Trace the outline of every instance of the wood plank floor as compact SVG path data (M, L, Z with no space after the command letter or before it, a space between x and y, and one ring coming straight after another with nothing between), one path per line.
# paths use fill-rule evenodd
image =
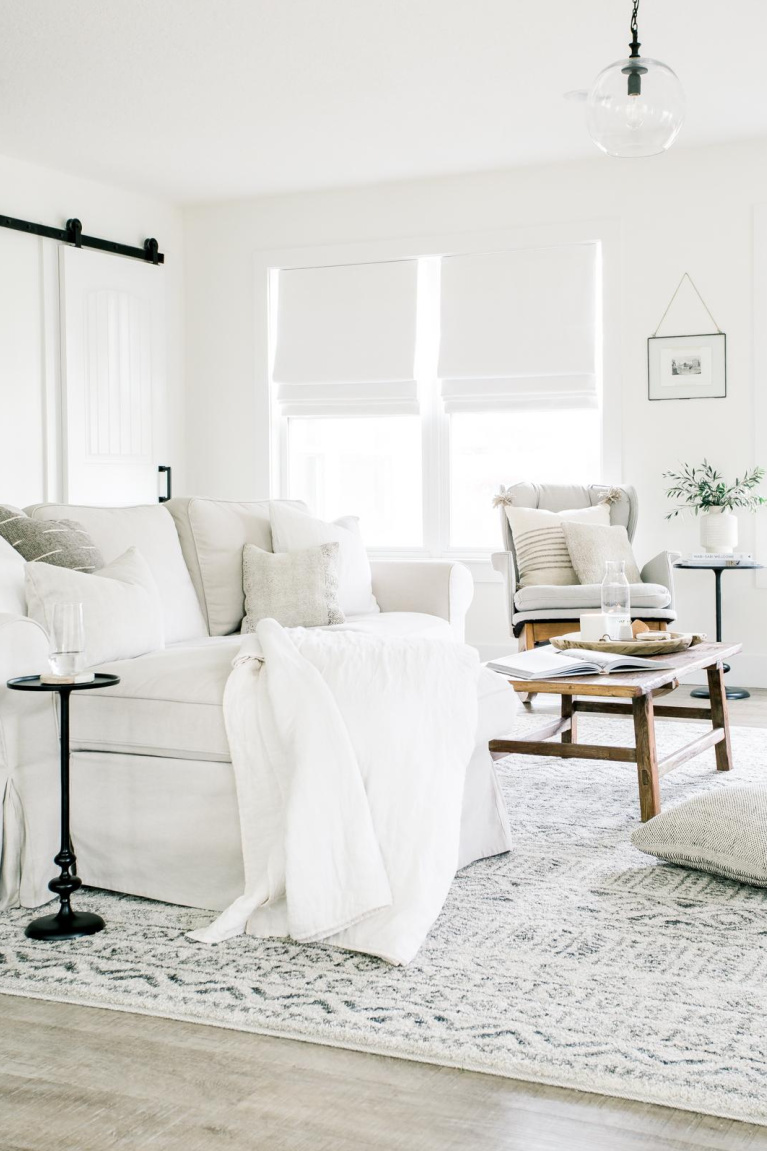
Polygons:
M242 1151L465 1151L767 1151L767 1129L665 1108L449 1069L148 1017L0 995L0 1151ZM767 727L767 690L730 705L733 724ZM532 709L547 712L559 702L537 698ZM668 699L683 704L690 696L682 689Z

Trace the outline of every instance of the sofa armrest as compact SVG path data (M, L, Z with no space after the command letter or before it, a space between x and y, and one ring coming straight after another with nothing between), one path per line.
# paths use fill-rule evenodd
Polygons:
M5 686L8 680L17 676L39 674L47 669L48 639L43 627L26 617L0 612L0 909L15 905L36 906L50 899L47 882L55 871L51 858L58 828L58 730L55 693L29 693L10 690Z
M463 641L466 615L473 598L474 587L472 574L463 564L449 561L419 560L415 561L371 561L373 591L382 611L420 612L437 616L448 621L459 639Z
M672 551L663 551L645 564L640 573L642 582L658 584L668 589L671 597L669 607L675 610L674 595L674 585L673 564L679 560L681 553Z
M516 574L513 556L510 550L492 554L491 559L493 568L502 575L504 583L504 601L510 635L513 635L514 598L516 589Z

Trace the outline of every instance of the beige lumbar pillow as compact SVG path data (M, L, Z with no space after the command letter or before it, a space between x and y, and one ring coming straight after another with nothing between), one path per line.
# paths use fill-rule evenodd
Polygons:
M346 619L338 604L339 577L338 572L339 542L333 542L291 552L272 553L248 544L243 547L243 583L246 615L242 625L242 633L253 632L260 619L271 618L286 627L316 627L342 623Z
M610 526L610 505L605 502L591 507L567 510L557 513L546 510L505 505L505 511L512 533L517 566L518 586L523 587L541 585L576 585L579 581L571 561L563 530L563 524L570 522Z
M693 798L655 817L634 831L631 842L640 850L673 863L758 886L767 886L767 785L725 787Z
M630 584L641 583L641 577L625 527L621 525L609 526L566 522L562 526L572 565L580 584L592 584L601 583L605 574L605 564L609 561L624 561L626 578Z

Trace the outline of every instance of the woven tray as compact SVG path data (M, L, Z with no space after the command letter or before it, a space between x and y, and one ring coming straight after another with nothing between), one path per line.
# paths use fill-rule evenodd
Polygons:
M652 641L581 641L576 633L551 638L551 644L558 650L574 649L591 650L617 655L648 656L665 654L669 655L683 651L693 645L704 641L706 637L701 633L682 633L670 632L672 639Z

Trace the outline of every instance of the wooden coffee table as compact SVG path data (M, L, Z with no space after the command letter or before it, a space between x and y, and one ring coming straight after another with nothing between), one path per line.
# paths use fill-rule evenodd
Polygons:
M643 822L661 812L659 778L711 747L715 746L717 771L727 771L732 769L728 714L723 675L723 662L742 650L741 643L701 643L674 655L653 657L657 662L669 664L671 668L619 674L577 676L572 679L509 681L517 691L561 695L561 719L551 722L522 740L491 740L489 747L495 758L512 753L573 758L637 762L641 818ZM636 747L610 746L577 743L577 717L579 713L633 716ZM656 752L655 717L661 718L711 720L712 729L660 761ZM679 687L679 676L706 669L711 707L655 706L655 700ZM558 734L562 738L560 743L546 742ZM600 697L598 702L574 697ZM631 700L627 702L600 702L603 700Z

